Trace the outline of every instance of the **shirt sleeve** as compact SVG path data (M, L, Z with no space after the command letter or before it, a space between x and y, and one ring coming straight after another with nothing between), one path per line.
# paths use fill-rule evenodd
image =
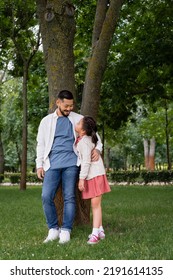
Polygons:
M42 120L41 122L38 129L37 139L36 154L37 152L36 163L36 167L37 169L41 167L43 167L44 155L45 148L44 135L44 125Z
M100 153L102 153L102 149L103 145L101 141L101 139L98 133L97 132L98 141L95 148L96 149L100 151Z
M93 147L93 145L90 139L85 139L87 138L80 140L80 142L78 144L78 148L79 154L81 161L81 168L79 176L80 179L86 179L86 178L88 175L91 163L91 154Z

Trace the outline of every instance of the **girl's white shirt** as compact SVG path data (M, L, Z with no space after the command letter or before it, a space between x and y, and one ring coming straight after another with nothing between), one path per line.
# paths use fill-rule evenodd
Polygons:
M94 178L94 177L102 175L106 173L102 158L100 156L98 161L91 161L91 153L95 146L91 139L91 138L92 137L84 135L78 143L77 146L77 150L78 154L81 164L81 168L79 176L80 179L84 179L88 180Z

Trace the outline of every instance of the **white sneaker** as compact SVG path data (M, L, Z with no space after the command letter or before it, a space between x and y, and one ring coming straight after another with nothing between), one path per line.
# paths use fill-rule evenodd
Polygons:
M47 238L45 239L43 243L47 243L47 242L55 240L59 238L59 233L60 233L59 229L57 229L53 228L49 230Z
M70 241L70 232L66 230L61 230L59 237L60 237L59 243L61 244L66 243Z

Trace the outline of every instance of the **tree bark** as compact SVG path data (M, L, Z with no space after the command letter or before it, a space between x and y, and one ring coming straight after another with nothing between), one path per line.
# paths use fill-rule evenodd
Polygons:
M94 33L92 41L93 44L92 49L92 53L89 61L85 79L81 109L81 113L84 115L91 115L95 119L97 119L98 110L99 106L100 94L100 90L104 72L106 68L107 58L109 50L111 44L115 29L119 16L120 10L123 4L123 0L110 0L108 6L108 1L98 1L96 15L95 20ZM100 10L102 10L101 18L100 15Z
M1 131L0 133L0 183L2 181L3 177L2 176L4 173L4 155L2 142L1 137Z
M148 139L144 139L143 141L144 147L144 163L146 170L149 170L149 146Z
M166 144L166 150L167 158L168 170L171 170L172 167L170 155L170 150L169 135L169 127L168 129L169 125L168 116L168 110L167 103L165 100L165 128Z
M105 163L106 167L106 171L109 171L110 169L110 154L111 148L109 147L107 147L106 152Z
M55 97L57 92L64 89L70 90L74 95L75 99L75 89L74 66L74 59L73 48L75 31L74 8L71 1L57 0L50 1L42 0L37 0L37 11L39 19L41 31L43 46L44 55L47 74L48 79L49 97L49 108L51 113L55 108Z
M151 140L150 138L150 143L149 158L149 169L150 171L154 171L155 169L155 140L153 137Z
M150 171L154 171L155 169L155 141L154 137L150 139L150 142L148 139L144 139L144 156L145 166L146 170Z
M24 62L23 69L23 88L22 92L23 110L23 119L22 138L22 150L21 167L21 171L20 186L20 190L26 190L26 185L27 167L27 86L28 74L29 64L26 62Z
M2 181L3 177L2 175L4 175L4 169L5 165L4 152L3 146L1 132L2 132L2 128L3 126L1 122L0 124L0 173L1 177L0 178L0 182ZM0 78L0 85L1 85L5 76L7 68L8 62L5 67L3 72L1 73ZM0 115L1 113L1 103L2 105L1 95L0 97Z

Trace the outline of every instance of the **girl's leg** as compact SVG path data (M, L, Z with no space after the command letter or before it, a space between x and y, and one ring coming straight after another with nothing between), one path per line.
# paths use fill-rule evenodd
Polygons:
M92 198L91 201L91 205L93 217L93 227L92 234L91 234L87 243L90 244L96 244L98 243L100 238L99 237L99 228L102 221L102 217L101 202L101 196L97 196L99 197Z
M99 197L95 197L91 199L91 205L93 217L93 228L99 228L102 224L102 215L101 200L102 196L97 196Z

